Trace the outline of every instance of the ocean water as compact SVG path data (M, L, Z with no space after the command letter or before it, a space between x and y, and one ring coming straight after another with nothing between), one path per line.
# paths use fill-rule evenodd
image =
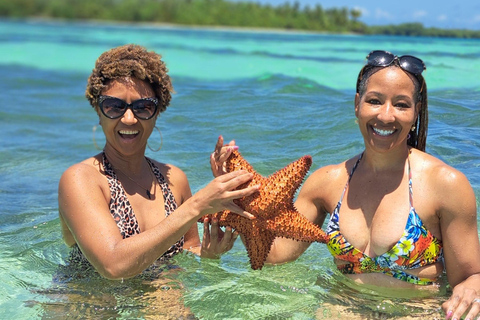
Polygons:
M250 269L246 252L240 241L218 261L202 259L186 253L179 256L159 275L139 277L123 281L111 281L81 274L57 278L69 252L61 238L58 215L57 188L59 178L66 168L98 152L92 141L92 128L99 120L84 97L86 81L97 57L107 49L127 43L137 43L162 54L170 71L176 93L170 106L156 123L163 135L163 148L156 154L147 149L147 156L176 165L184 170L194 193L212 180L208 158L219 135L236 140L243 155L260 173L267 175L308 153L313 157L312 171L327 164L340 162L362 151L363 141L354 120L353 103L356 78L368 52L375 49L389 50L398 55L413 54L423 59L428 67L425 75L429 90L430 124L426 150L466 174L478 198L480 193L480 40L341 35L243 30L201 29L166 26L2 20L0 24L0 122L2 129L0 148L0 312L5 319L138 319L149 318L252 319L329 319L339 312L354 311L366 317L400 318L407 316L431 318L448 295L443 291L436 295L390 291L383 294L353 285L336 272L330 255L324 245L314 243L298 261L279 266L270 266L256 272ZM160 138L153 133L150 144L159 146ZM97 144L102 145L101 132L96 133Z

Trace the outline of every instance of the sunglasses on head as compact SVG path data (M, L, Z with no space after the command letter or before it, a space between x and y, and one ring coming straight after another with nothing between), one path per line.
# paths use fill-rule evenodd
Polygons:
M124 115L127 109L130 108L135 116L139 119L143 120L147 120L152 118L156 113L158 106L158 98L144 98L136 100L129 104L123 100L118 98L104 95L100 95L98 101L99 108L106 117L111 119L115 119L119 118Z
M404 55L399 57L387 51L376 50L369 53L367 57L367 65L377 67L385 67L391 65L396 59L400 67L404 70L416 76L420 75L426 68L424 62L420 59L416 57L409 55Z
M367 61L366 65L362 70L357 80L357 92L359 92L359 86L363 76L366 71L368 66L373 67L386 67L397 61L399 66L404 70L414 75L418 80L418 76L426 69L424 62L420 59L416 57L409 55L404 55L399 57L387 51L377 50L371 52L366 56Z

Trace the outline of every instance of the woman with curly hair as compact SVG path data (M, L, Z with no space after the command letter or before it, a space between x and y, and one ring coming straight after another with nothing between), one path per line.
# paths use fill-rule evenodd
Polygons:
M77 262L92 266L103 276L110 279L128 278L141 273L156 262L165 260L186 249L208 258L215 258L232 247L237 236L230 227L223 232L214 220L210 231L206 222L201 246L196 222L205 215L227 209L246 217L253 218L250 214L235 205L232 200L257 192L257 187L234 190L251 179L252 175L243 171L223 175L215 179L193 196L186 176L182 170L170 164L158 162L145 156L147 141L153 130L158 116L169 105L173 89L165 64L157 53L149 51L139 45L126 45L109 50L100 56L88 80L86 97L98 115L107 142L102 152L70 167L63 174L60 180L58 194L60 218L64 240L71 247L70 262Z

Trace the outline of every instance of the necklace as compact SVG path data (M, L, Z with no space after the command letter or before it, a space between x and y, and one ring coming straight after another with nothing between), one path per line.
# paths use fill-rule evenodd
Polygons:
M147 197L151 200L152 198L152 193L150 192L151 186L148 188L146 188L141 185L121 170L117 168L116 170L117 170L125 176L130 180L143 189L145 189ZM153 175L153 174L150 168L149 172L153 179L152 183L153 183L155 188L154 191L154 195L156 191L156 182L155 184L156 179Z

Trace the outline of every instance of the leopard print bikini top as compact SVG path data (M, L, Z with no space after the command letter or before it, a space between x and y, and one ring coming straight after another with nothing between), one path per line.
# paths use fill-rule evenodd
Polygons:
M110 211L113 219L115 220L121 234L124 239L140 233L140 229L134 212L126 193L104 152L102 152L104 172L109 184L111 196L110 205ZM165 208L165 216L168 216L177 209L177 205L174 196L169 187L164 177L160 172L157 166L148 158L146 159L159 183L164 198ZM171 258L183 250L184 236L169 248L156 262L162 262ZM84 264L90 264L76 243L72 248L68 261L69 263Z

